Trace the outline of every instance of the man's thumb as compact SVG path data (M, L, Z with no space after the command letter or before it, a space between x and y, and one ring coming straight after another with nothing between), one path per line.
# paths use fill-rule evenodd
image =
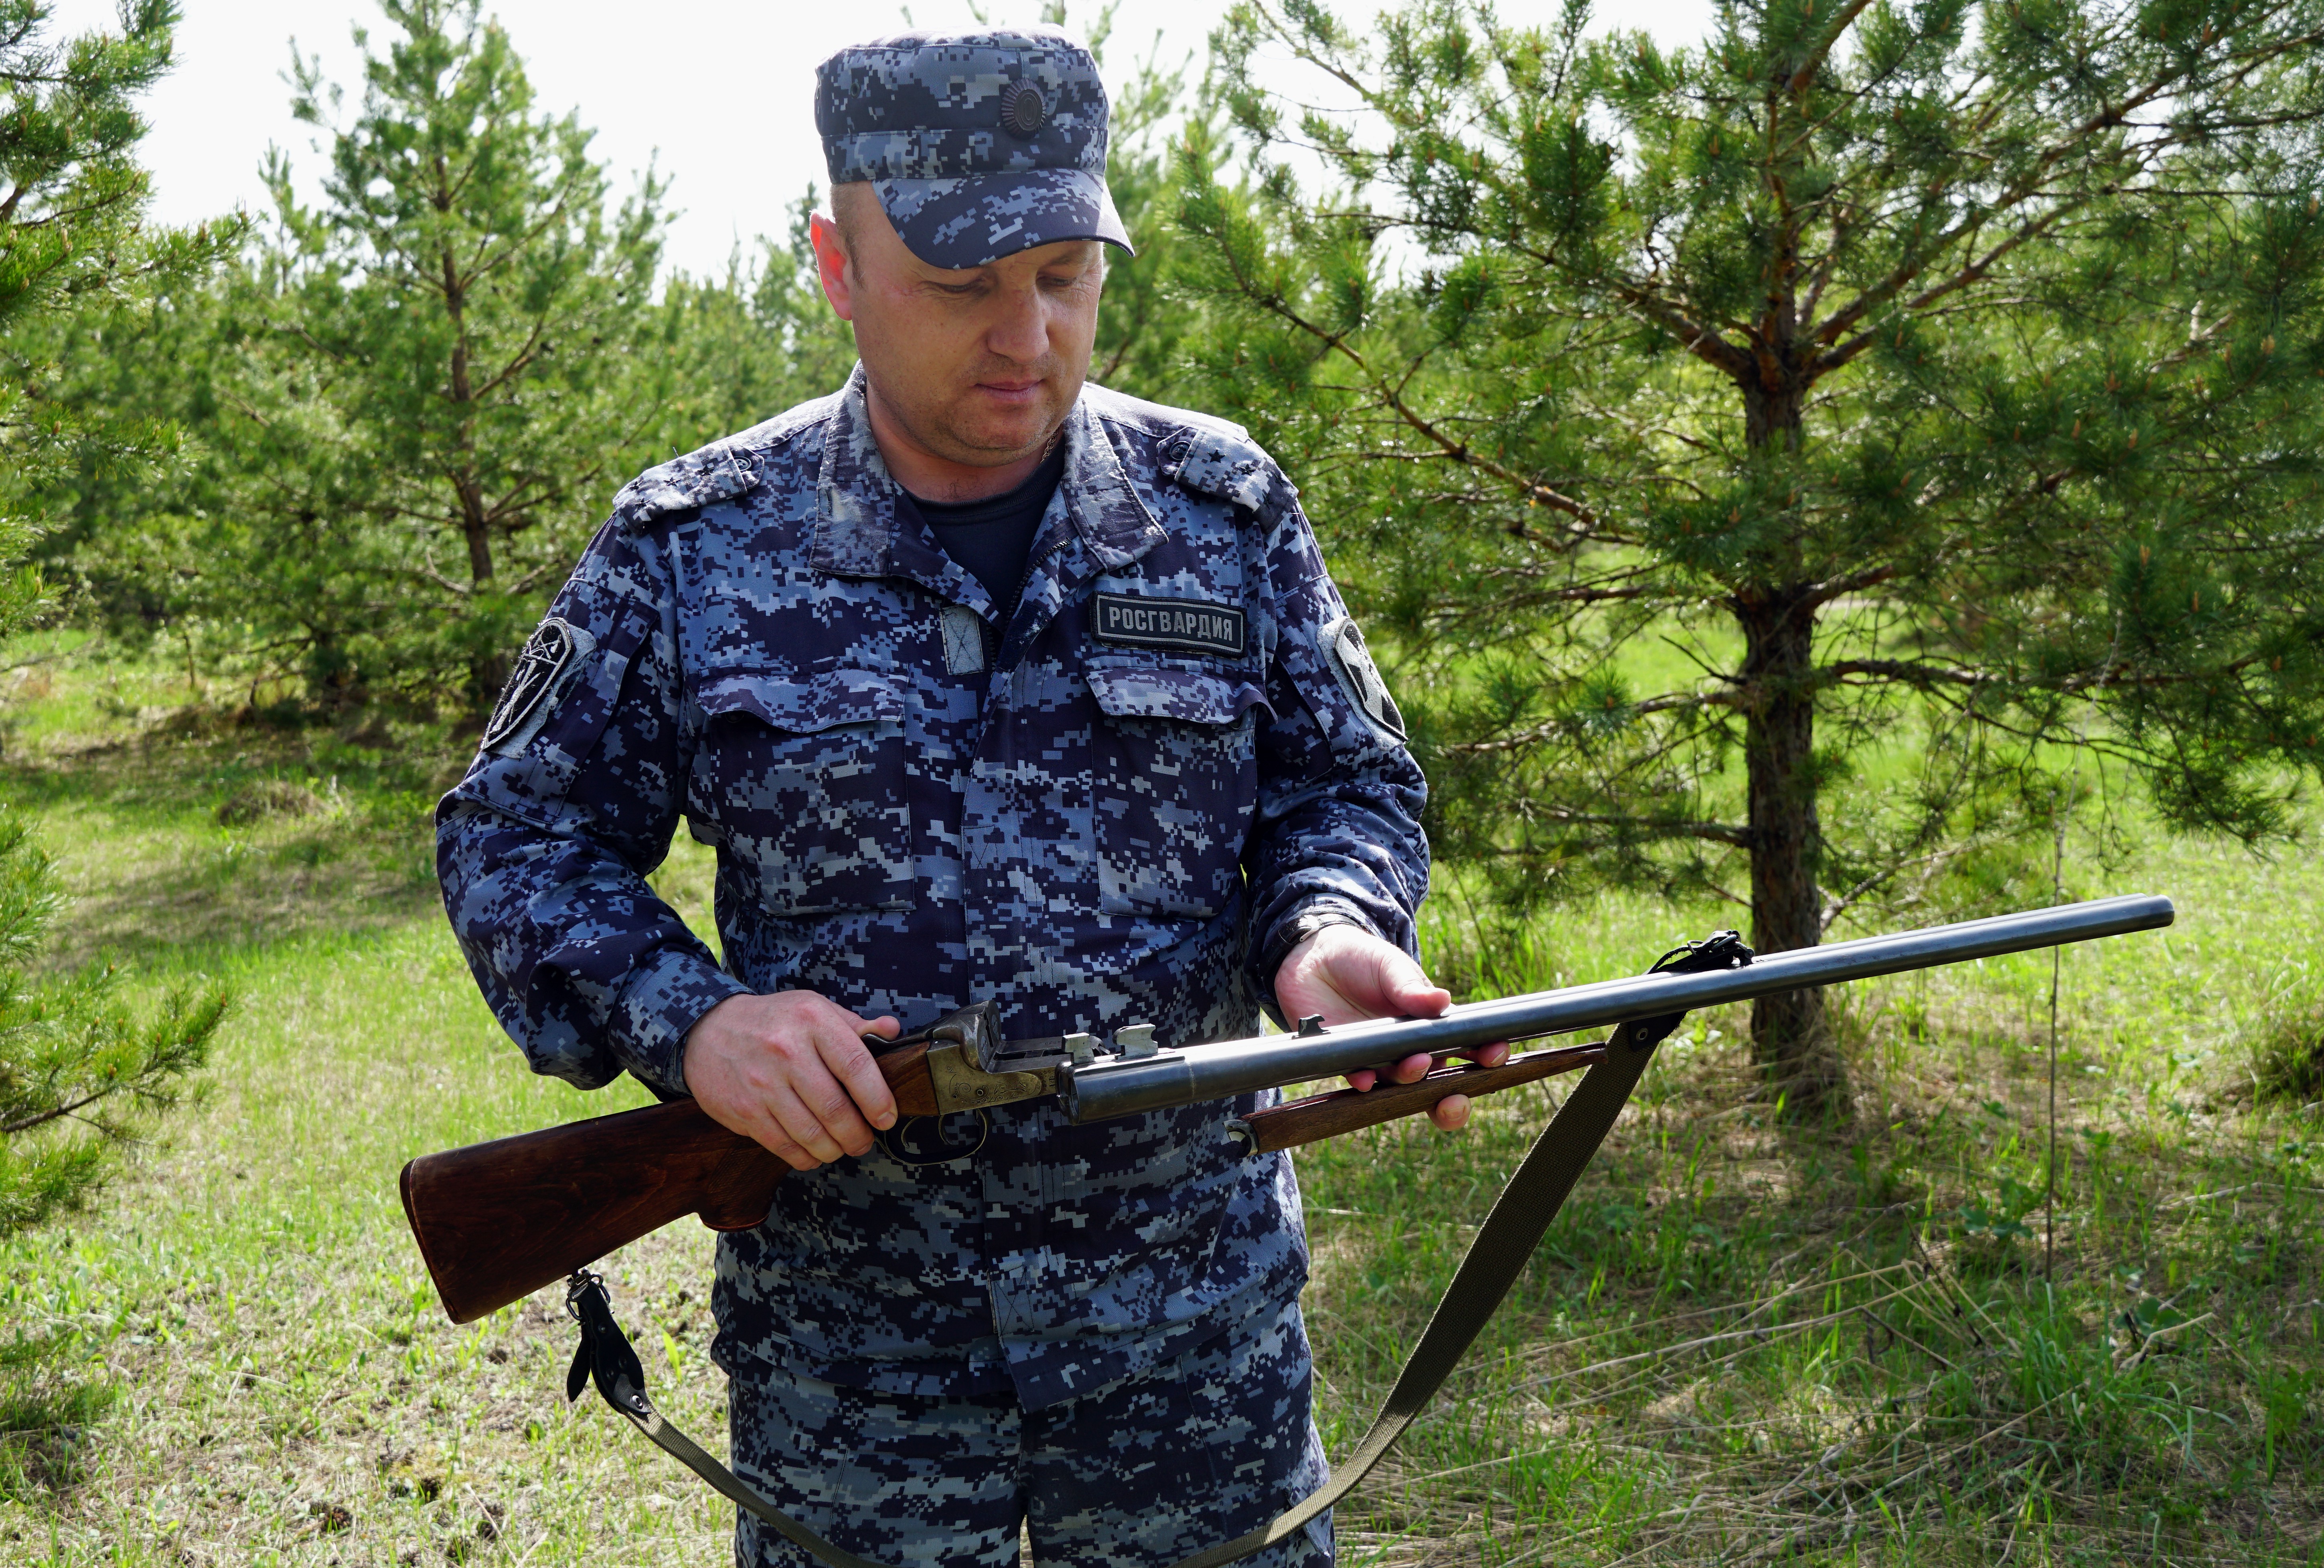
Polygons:
M1385 944L1379 949L1382 995L1397 1012L1423 1016L1434 1016L1451 1004L1450 992L1433 984L1418 963L1400 949Z

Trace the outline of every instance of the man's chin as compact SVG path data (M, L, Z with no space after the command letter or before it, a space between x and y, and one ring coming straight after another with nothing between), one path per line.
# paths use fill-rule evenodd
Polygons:
M999 466L1019 459L1046 442L1063 420L1064 411L1046 408L1013 411L1009 417L979 417L960 418L950 423L945 433L954 448L954 460L978 465Z

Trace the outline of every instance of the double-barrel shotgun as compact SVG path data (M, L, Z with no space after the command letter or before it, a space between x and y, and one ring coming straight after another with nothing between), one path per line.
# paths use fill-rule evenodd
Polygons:
M1426 1110L1449 1095L1481 1095L1587 1067L1496 1201L1371 1426L1323 1486L1263 1527L1183 1559L1172 1568L1221 1568L1284 1541L1343 1497L1373 1469L1426 1405L1503 1299L1633 1092L1655 1049L1690 1009L2167 926L2174 916L2167 897L2124 896L1758 957L1729 931L1666 952L1646 975L1456 1007L1438 1018L1386 1020L1327 1028L1308 1018L1291 1034L1161 1048L1144 1024L1115 1029L1108 1049L1091 1034L1006 1041L990 1002L962 1010L895 1041L872 1041L905 1119L888 1138L891 1156L918 1161L972 1158L980 1140L944 1141L945 1119L1050 1095L1074 1123L1200 1104L1393 1064L1425 1051L1441 1063L1417 1082L1322 1094L1234 1117L1224 1126L1257 1152L1282 1149ZM604 1283L586 1265L612 1250L690 1213L718 1230L761 1224L788 1165L680 1101L420 1158L404 1168L401 1188L409 1221L449 1316L466 1323L562 1278L582 1337L567 1381L568 1400L592 1381L615 1412L732 1501L832 1568L880 1568L786 1515L658 1414L645 1392L642 1365L613 1316ZM1441 1065L1452 1054L1611 1025L1604 1041L1526 1052L1495 1067ZM934 1132L932 1150L910 1136L917 1125Z
M2134 894L1757 957L1729 934L1678 950L1649 974L1456 1006L1438 1018L1383 1020L1327 1028L1309 1018L1290 1033L1171 1048L1157 1046L1149 1026L1124 1025L1106 1045L1090 1034L1003 1041L997 1010L990 1002L964 1009L895 1041L868 1041L899 1109L898 1154L910 1159L935 1130L909 1123L1054 1095L1073 1123L1210 1102L1378 1068L1425 1052L1440 1059L1484 1046L1677 1016L1691 1009L2165 926L2173 919L2168 898ZM788 1167L757 1143L718 1124L687 1099L421 1157L403 1169L401 1194L412 1231L449 1317L465 1324L552 1283L622 1245L690 1214L720 1231L760 1225ZM1441 1065L1416 1082L1321 1094L1260 1110L1228 1127L1258 1152L1291 1147L1429 1110L1449 1095L1485 1095L1601 1063L1605 1041L1520 1053L1500 1066ZM930 1157L966 1157L966 1141L932 1146Z

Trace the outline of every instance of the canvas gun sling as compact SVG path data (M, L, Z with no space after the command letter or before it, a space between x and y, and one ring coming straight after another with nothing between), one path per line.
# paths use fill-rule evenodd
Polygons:
M1678 1026L1683 1013L1620 1024L1608 1040L1605 1056L1584 1075L1502 1189L1376 1417L1358 1445L1318 1490L1258 1530L1183 1558L1170 1568L1222 1568L1287 1539L1342 1499L1368 1476L1423 1411L1507 1296L1581 1175L1618 1118L1661 1041ZM832 1568L884 1568L826 1541L772 1505L654 1410L644 1390L642 1367L614 1318L602 1280L584 1270L569 1281L567 1307L583 1331L567 1380L568 1402L591 1380L605 1401L642 1434L724 1496ZM1747 965L1753 955L1731 931L1665 953L1647 972L1700 972Z

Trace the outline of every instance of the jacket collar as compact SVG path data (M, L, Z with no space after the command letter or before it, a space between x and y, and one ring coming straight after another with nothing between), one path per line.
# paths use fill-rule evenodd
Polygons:
M926 526L908 509L899 513L897 502L901 492L881 454L869 418L863 370L858 362L825 426L817 484L817 522L809 563L816 569L846 577L901 576L959 601L967 597L968 574L947 558ZM1084 398L1069 412L1063 428L1067 457L1060 488L1067 518L1102 570L1116 571L1142 556L1167 536L1132 485L1113 443ZM1033 546L1036 559L1063 542L1045 536Z
M1061 488L1073 525L1102 571L1118 571L1140 558L1167 537L1167 530L1149 510L1123 467L1122 457L1104 423L1094 415L1086 396L1078 399L1063 426L1067 455Z

